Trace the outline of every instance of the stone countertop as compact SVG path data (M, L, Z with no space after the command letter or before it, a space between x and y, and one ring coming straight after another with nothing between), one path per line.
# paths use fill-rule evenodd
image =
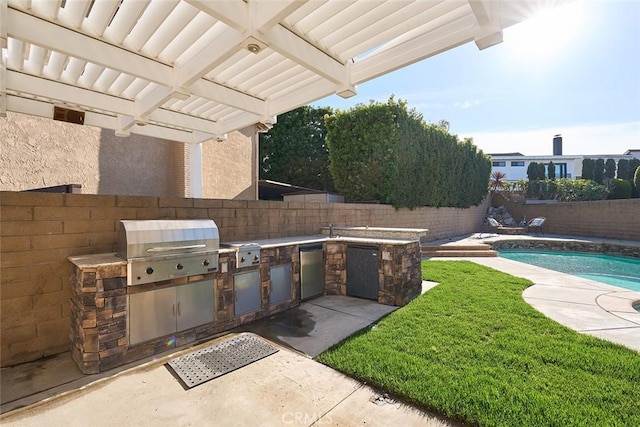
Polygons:
M91 254L68 257L68 260L81 269L87 271L100 267L111 266L126 265L127 261L117 256L116 253L103 253L99 254Z
M329 242L348 242L368 244L379 244L381 243L395 245L404 245L415 241L413 240L407 240L380 238L370 238L342 236L338 235L334 237L329 237L325 235L297 236L283 238L265 239L261 239L249 241L244 241L222 242L220 246L227 245L239 245L252 243L260 245L262 249L292 245L302 245Z
M321 228L321 233L326 236L333 235L343 237L352 237L357 238L378 240L379 239L401 241L412 241L416 240L423 242L427 240L428 234L428 229L416 228L393 228L389 227L347 226L332 225L332 226Z
M224 247L225 244L233 244L237 245L242 244L255 243L260 245L262 249L294 245L302 245L329 242L337 242L356 243L372 245L382 244L393 245L405 245L413 242L416 240L405 240L378 238L344 237L338 236L334 237L330 237L323 235L313 235L309 236L298 236L282 238L251 240L253 241L245 241L223 242L219 250L219 254L230 253L236 252L237 248ZM68 260L78 267L87 271L99 267L123 265L126 265L127 261L117 256L116 253L103 253L99 254L91 254L68 257Z

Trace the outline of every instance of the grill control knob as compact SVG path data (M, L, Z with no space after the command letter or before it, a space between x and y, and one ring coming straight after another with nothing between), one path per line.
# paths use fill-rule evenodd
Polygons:
M245 258L243 257L241 257L240 262L244 262L245 260Z
M253 259L255 261L257 261L259 258L256 254Z
M149 275L151 275L154 271L152 267L148 267L146 270L146 273Z
M204 267L205 266L209 266L210 265L210 261L207 259L206 258L203 262Z
M178 263L176 266L177 270L182 270L184 267L182 263Z

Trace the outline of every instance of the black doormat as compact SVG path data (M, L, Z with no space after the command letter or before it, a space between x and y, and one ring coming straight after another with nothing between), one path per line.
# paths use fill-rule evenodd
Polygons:
M245 366L280 351L278 349L268 344L264 341L251 334L245 333L217 344L174 359L165 365L176 377L185 389L189 389Z

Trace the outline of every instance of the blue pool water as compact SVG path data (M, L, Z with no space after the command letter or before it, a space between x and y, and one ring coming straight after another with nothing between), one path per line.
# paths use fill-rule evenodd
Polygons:
M640 291L640 259L628 258L608 255L580 253L519 250L499 250L499 256L509 259L569 274L636 291Z

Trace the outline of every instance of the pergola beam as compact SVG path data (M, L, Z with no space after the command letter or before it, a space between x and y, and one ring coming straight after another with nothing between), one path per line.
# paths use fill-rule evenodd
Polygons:
M33 99L24 98L12 95L8 95L7 103L9 111L51 119L53 112L53 105L50 103ZM136 126L131 129L131 133L133 133L155 138L185 143L190 143L194 142L192 132L158 126L153 124L145 126ZM84 125L97 127L117 131L119 126L118 117L87 111L85 115Z
M206 2L195 0L186 0L193 6L221 21L238 32L248 45L250 39L255 39L287 58L301 65L337 85L348 85L348 81L345 77L345 65L333 58L323 51L279 24L280 21L306 3L307 0L283 0L262 4L254 0L250 0L246 3L241 0L236 0L220 2ZM233 39L231 43L227 44L235 54L237 39ZM216 67L212 65L209 70ZM207 57L199 54L199 57Z
M352 78L354 84L359 84L396 70L473 40L474 21L472 17L461 15L460 17L437 27L431 31L426 32L407 41L389 48L381 52L374 53L360 61L356 62L352 67Z
M0 117L5 117L7 109L6 83L6 60L4 52L7 47L8 38L7 29L7 0L0 0Z
M118 116L130 118L124 124L129 126L117 127L117 129L125 131L136 123L150 121L162 123L172 126L195 130L211 134L222 134L217 123L212 121L184 114L163 109L154 110L144 119L136 114L134 102L129 100L53 81L14 71L7 70L7 82L13 91L36 95L58 102L82 106L87 105L87 100L91 99L91 107L110 112Z
M502 29L495 9L497 6L495 1L485 0L468 0L469 4L477 22L479 29L474 39L477 47L481 50L503 42Z

